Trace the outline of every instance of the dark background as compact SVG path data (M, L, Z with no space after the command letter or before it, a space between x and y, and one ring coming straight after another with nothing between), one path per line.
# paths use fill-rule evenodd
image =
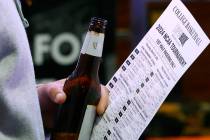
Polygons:
M106 74L104 66L107 55L113 52L114 45L114 41L115 17L114 19L115 2L110 0L103 1L93 0L51 0L38 0L32 1L32 5L28 6L26 2L23 8L24 12L30 24L30 26L27 30L31 48L32 54L34 61L36 77L38 82L44 82L64 78L70 74L73 70L76 64L78 55L83 42L83 40L88 29L88 25L91 17L95 16L104 18L108 20L108 24L105 37L104 46L103 57L104 59L101 65L100 74L101 82L105 84L106 78Z

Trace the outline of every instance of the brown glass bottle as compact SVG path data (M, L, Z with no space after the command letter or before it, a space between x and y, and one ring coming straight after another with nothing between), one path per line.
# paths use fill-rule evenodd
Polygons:
M61 105L55 125L55 128L51 136L51 140L78 140L76 139L84 140L88 140L91 133L95 115L95 109L100 99L100 84L98 74L98 70L100 65L103 47L105 27L107 23L107 21L103 19L94 17L91 21L89 25L89 29L82 47L80 55L75 69L72 73L66 80L63 90L67 95L67 99L65 103Z

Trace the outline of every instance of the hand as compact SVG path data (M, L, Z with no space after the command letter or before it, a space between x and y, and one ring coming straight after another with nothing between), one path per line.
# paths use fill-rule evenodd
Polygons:
M66 95L63 91L63 87L65 80L66 79L64 79L56 81L45 84L41 84L37 86L37 88L40 104L41 111L42 113L43 123L46 128L52 128L53 126L54 119L55 113L56 113L58 108L58 104L60 104L64 103L66 99ZM97 106L96 110L98 114L99 115L103 114L108 105L108 90L105 86L101 85L101 97L98 105Z

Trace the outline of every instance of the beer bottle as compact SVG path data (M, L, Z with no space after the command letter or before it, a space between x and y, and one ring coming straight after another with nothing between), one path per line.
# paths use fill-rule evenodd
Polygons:
M86 35L75 70L72 73L66 80L63 89L67 95L67 99L65 103L60 107L58 115L53 132L51 136L51 140L89 140L92 130L93 123L95 118L96 110L96 106L100 99L100 84L98 75L98 71L101 60L103 48L104 37L105 29L107 22L106 20L99 18L95 17L90 20L89 29Z

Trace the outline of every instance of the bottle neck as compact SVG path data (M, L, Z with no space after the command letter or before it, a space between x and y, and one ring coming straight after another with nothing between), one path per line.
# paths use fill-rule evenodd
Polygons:
M96 77L98 75L98 71L100 66L101 61L101 57L97 57L86 54L81 54L78 61L75 71L76 71L78 75L85 75L93 77Z
M97 76L98 74L98 70L101 62L102 56L103 47L104 37L104 33L99 33L92 31L88 31L88 32L86 35L84 43L82 47L79 59L76 68L76 72L77 70L78 74L84 74L94 76L94 75Z

